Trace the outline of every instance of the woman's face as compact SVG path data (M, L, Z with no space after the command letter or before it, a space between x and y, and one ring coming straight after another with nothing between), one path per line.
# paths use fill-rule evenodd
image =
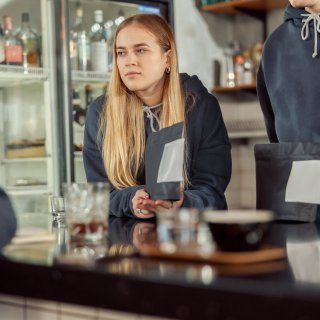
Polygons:
M154 35L141 26L134 24L126 27L119 32L116 41L116 60L121 79L128 89L135 92L143 100L143 96L148 96L162 92L165 74L165 70L169 65L168 56L169 52L163 52Z

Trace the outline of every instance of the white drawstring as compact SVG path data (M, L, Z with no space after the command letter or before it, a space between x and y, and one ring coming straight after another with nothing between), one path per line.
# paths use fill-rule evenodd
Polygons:
M163 104L161 103L152 107L144 106L144 112L146 112L147 116L147 117L150 121L150 124L152 132L157 132L157 131L154 127L154 120L156 120L158 125L159 130L161 129L160 120L155 113L154 114L151 110L159 107Z
M315 58L318 54L318 43L317 45L318 37L318 33L320 33L320 14L315 13L312 13L308 14L300 14L308 18L302 20L303 24L304 23L301 30L301 36L302 40L306 40L308 38L309 34L309 21L310 23L313 19L314 25L314 51L312 55L312 58Z

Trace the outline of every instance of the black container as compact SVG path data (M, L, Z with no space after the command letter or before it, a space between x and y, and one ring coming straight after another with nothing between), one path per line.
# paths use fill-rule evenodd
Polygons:
M270 226L270 224L273 219L273 214L269 211L244 210L230 211L208 211L210 210L204 212L204 221L207 223L213 238L220 250L225 251L250 251L259 249L265 238Z

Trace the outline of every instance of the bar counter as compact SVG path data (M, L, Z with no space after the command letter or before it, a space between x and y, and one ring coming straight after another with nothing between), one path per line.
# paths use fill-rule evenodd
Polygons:
M54 301L102 309L114 310L139 315L145 315L176 319L319 319L320 305L320 242L318 225L309 223L273 223L267 241L269 245L286 248L286 259L254 264L230 265L141 257L135 249L154 239L157 233L155 221L147 221L110 218L108 237L105 247L87 248L76 248L65 240L65 226L54 226L53 231L57 233L57 242L22 245L3 245L0 261L0 294ZM72 251L79 254L71 256L65 254ZM82 258L92 255L95 259Z

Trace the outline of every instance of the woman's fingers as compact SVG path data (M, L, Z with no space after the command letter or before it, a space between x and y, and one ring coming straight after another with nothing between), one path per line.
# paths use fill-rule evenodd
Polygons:
M169 209L173 208L173 201L163 200L156 200L155 203L156 206L159 206L165 209Z
M133 212L135 215L136 216L140 218L150 218L154 216L155 215L154 212L143 206L143 202L144 200L149 198L149 194L143 189L141 189L136 191L135 195L132 200Z

